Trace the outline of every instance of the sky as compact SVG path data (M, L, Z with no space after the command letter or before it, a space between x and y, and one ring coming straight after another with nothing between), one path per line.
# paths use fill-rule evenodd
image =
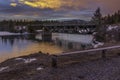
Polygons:
M101 8L101 13L104 15L111 14L118 10L120 10L120 4L119 6L120 0L0 0L0 20L9 19L30 19L34 20L49 19L77 19L86 20L90 20L93 15L94 11L99 7Z

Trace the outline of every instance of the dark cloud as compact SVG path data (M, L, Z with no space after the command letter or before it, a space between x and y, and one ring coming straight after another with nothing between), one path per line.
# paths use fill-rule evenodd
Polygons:
M94 11L97 7L101 7L102 8L102 12L104 16L105 15L109 13L112 13L120 9L120 4L119 6L120 0L0 0L0 19L4 19L17 18L21 18L19 19L24 18L35 19L52 18L78 18L87 20L90 19ZM13 4L13 6L9 4L12 4L10 3L15 3L15 5ZM25 2L26 1L28 2Z

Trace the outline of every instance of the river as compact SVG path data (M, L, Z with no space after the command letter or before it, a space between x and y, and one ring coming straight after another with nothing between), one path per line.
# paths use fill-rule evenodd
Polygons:
M60 54L64 52L67 52L77 50L81 50L83 48L88 47L88 49L91 45L93 37L92 35L88 35L72 34L67 34L57 33L53 33L52 36L52 41L50 42L45 42L41 40L41 34L35 35L24 35L20 36L16 35L12 36L13 35L9 36L5 36L7 35L0 37L0 62L1 62L7 59L20 56L26 55L39 52L40 51L42 51L44 53L56 54Z

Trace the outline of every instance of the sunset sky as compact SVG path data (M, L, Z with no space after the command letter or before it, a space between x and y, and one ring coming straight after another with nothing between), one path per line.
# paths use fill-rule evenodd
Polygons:
M44 19L78 19L89 20L91 17L96 8L99 7L101 8L103 15L107 15L108 13L112 13L111 14L118 10L120 10L120 0L0 0L0 20L7 19L39 19L37 20Z

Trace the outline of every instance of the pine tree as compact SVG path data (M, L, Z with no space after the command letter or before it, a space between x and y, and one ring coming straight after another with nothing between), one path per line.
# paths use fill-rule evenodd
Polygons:
M98 9L95 11L93 18L92 16L92 21L98 26L100 26L102 22L101 18L102 19L101 9L100 8L96 8Z
M120 24L120 10L118 10L118 21Z
M95 12L93 18L92 16L92 20L96 26L96 30L97 34L95 36L96 40L99 41L105 41L105 36L104 35L106 34L104 29L103 22L105 20L102 20L106 18L102 18L101 9L99 8L97 8Z
M113 14L112 16L109 14L106 16L104 17L106 17L105 24L112 24L113 22L113 16L112 18Z
M118 19L119 21L118 17L118 13L115 13L114 16L114 23L118 23Z

